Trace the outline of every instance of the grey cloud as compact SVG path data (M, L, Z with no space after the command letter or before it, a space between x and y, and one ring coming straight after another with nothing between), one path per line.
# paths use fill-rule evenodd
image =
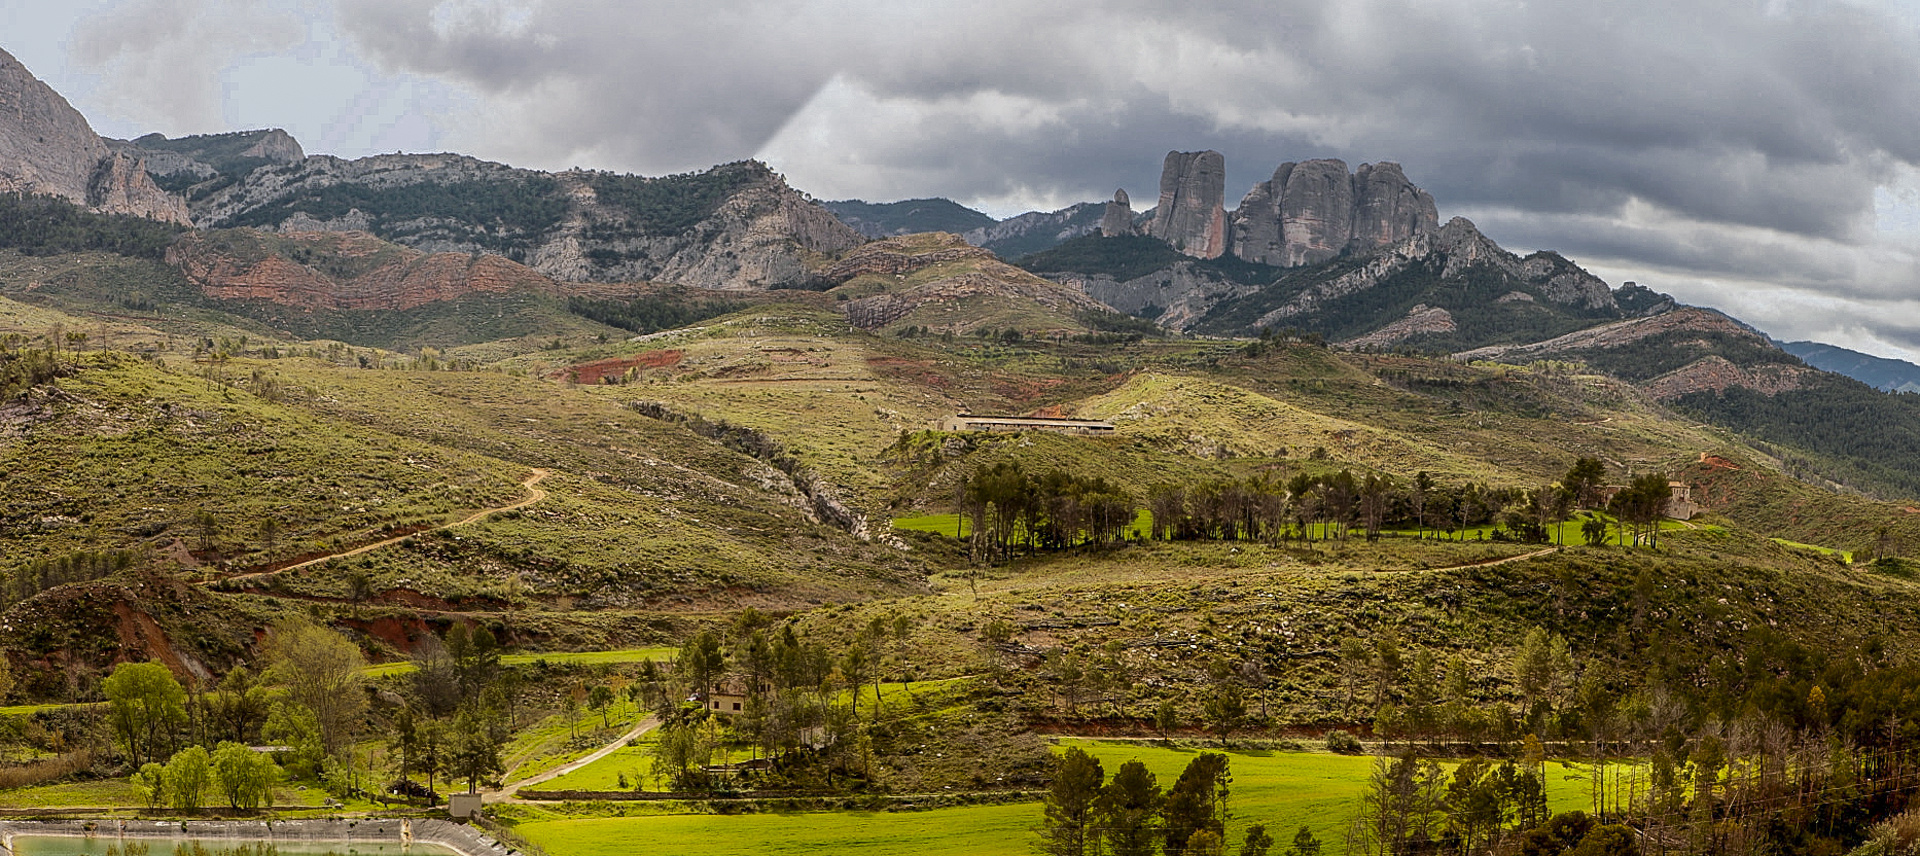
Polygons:
M1216 148L1227 155L1232 199L1284 161L1316 157L1397 161L1450 212L1494 212L1482 225L1496 240L1684 272L1850 296L1855 307L1899 293L1914 277L1874 253L1873 191L1920 157L1920 33L1896 11L1844 0L1623 0L1601 3L1546 3L1517 0L1223 0L1198 4L1161 0L982 0L967 4L886 0L282 0L331 4L339 30L391 73L429 76L477 93L480 116L444 116L453 146L532 167L590 166L662 174L755 155L774 161L800 187L822 196L1064 202L1103 199L1120 185L1149 205L1166 150ZM75 54L129 78L153 72L128 91L176 116L208 114L211 66L191 54L209 44L228 55L273 41L193 17L270 18L237 0L130 0L113 20L85 26Z
M1747 2L1645 0L1599 4L1429 3L1406 0L1191 4L1167 2L988 2L969 5L755 0L649 4L645 16L613 0L562 0L526 5L514 26L503 25L499 4L457 16L435 0L340 0L344 27L395 67L457 78L500 96L504 120L493 128L521 154L603 152L633 168L684 169L754 154L835 74L886 102L921 106L921 114L885 128L847 128L838 138L870 147L857 155L882 170L921 158L899 143L964 134L975 147L956 157L998 165L972 178L951 174L937 187L899 187L894 195L981 196L1008 184L1091 192L1149 168L1167 148L1231 147L1260 153L1229 162L1248 185L1281 160L1320 155L1399 159L1447 205L1505 201L1557 212L1611 212L1636 197L1691 217L1829 237L1858 233L1887 159L1920 161L1920 114L1902 107L1920 101L1920 43L1911 29L1866 9L1822 3L1774 16ZM1017 135L967 132L943 106L983 92L1037 100L1075 120ZM1039 150L1050 146L1083 150L1057 157Z
M230 60L247 53L287 49L304 39L306 25L293 9L264 7L244 0L134 0L118 7L113 14L85 18L75 27L70 48L78 64L100 71L105 79L97 98L123 117L172 134L223 130L219 75Z

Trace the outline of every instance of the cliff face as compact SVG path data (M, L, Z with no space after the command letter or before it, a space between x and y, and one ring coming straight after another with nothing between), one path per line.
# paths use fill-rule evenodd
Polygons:
M1362 164L1351 176L1345 163L1334 158L1282 164L1271 180L1254 186L1232 214L1232 252L1241 259L1284 267L1316 264L1346 253L1373 252L1438 228L1437 209L1431 197L1407 180L1397 163Z
M1223 155L1216 151L1186 152L1168 152L1163 167L1159 200L1154 217L1148 224L1148 233L1190 256L1208 259L1217 258L1225 253L1228 241L1224 205L1225 164Z
M1354 204L1350 234L1355 251L1366 252L1401 242L1415 235L1433 231L1439 227L1436 204L1431 196L1410 182L1396 163L1361 164L1352 179Z
M1294 298L1262 315L1254 324L1255 328L1274 325L1286 326L1288 319L1314 312L1333 300L1377 287L1392 278L1419 265L1431 265L1440 279L1453 279L1473 266L1486 265L1506 275L1516 284L1539 290L1549 302L1591 311L1612 311L1618 309L1612 293L1604 282L1553 253L1537 253L1524 259L1496 245L1464 218L1456 217L1438 231L1420 231L1379 251L1355 269L1301 290Z
M518 261L552 279L573 282L661 281L714 289L760 289L806 280L829 257L861 244L866 239L762 165L751 161L722 165L704 173L653 179L578 170L554 174L513 168L459 155L381 155L351 161L325 156L308 157L289 168L253 170L230 186L195 199L194 222L204 227L249 226L288 231L363 231L428 252L493 253Z
M1134 234L1133 214L1128 196L1123 189L1119 189L1112 200L1104 208L1099 230L1102 235L1108 237Z
M81 204L101 213L134 215L183 224L189 222L184 201L160 189L150 178L141 159L112 150L65 99L33 75L12 56L0 50L0 191L56 196Z

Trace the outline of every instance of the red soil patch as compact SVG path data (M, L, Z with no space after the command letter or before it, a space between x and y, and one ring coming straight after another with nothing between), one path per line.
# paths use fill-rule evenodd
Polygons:
M645 352L631 357L614 358L575 365L550 374L551 379L568 378L580 383L599 384L604 378L623 376L628 370L636 368L650 369L671 367L680 363L684 355L680 349Z
M1711 469L1740 470L1739 466L1728 460L1718 456L1702 453L1700 463Z

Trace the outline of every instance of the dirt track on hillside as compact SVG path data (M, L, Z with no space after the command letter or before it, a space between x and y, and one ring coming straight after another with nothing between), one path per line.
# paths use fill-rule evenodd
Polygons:
M350 549L313 557L285 567L224 578L223 581L245 581L263 578L283 571L299 569L341 558L354 556L397 543L424 532L443 530L468 525L493 515L521 509L545 499L549 493L536 485L551 473L543 468L535 468L520 485L528 491L528 496L510 505L479 510L462 519L436 527L415 531L369 543Z

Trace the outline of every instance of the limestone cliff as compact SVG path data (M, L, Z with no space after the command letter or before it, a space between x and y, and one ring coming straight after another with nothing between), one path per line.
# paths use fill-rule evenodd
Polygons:
M1231 216L1232 252L1241 259L1283 267L1316 264L1344 254L1365 254L1438 229L1437 209L1431 196L1408 181L1397 163L1362 164L1351 176L1343 160L1322 159L1282 164L1269 181L1254 185Z
M1105 205L1099 231L1103 236L1110 237L1134 234L1133 214L1128 196L1123 188L1115 191L1114 199Z
M1401 242L1415 235L1435 231L1439 226L1436 206L1432 196L1409 182L1398 163L1382 162L1374 164L1361 164L1352 178L1354 203L1350 233L1353 251L1365 253Z
M361 231L429 252L499 253L556 280L576 282L660 281L713 289L760 289L806 281L831 257L866 240L758 161L727 164L701 173L655 178L576 170L556 174L517 169L460 155L381 155L352 161L326 156L307 157L290 168L254 170L230 186L195 200L194 221L201 226L250 226L274 229Z
M185 201L160 189L150 178L141 159L112 150L65 99L33 75L12 56L0 50L0 192L39 194L64 198L102 213L142 216L170 222L188 223Z
M1540 252L1523 259L1499 247L1464 218L1456 217L1438 231L1417 233L1379 252L1349 271L1301 290L1294 298L1262 315L1253 326L1286 325L1287 319L1312 312L1333 300L1371 288L1417 265L1436 264L1439 279L1450 279L1477 265L1487 265L1541 291L1548 300L1589 310L1615 309L1614 297L1604 282L1554 254Z
M1225 163L1223 155L1216 151L1186 152L1173 151L1165 157L1160 185L1160 195L1154 218L1148 223L1148 234L1165 242L1184 254L1205 259L1217 258L1225 252L1228 240L1224 204Z

